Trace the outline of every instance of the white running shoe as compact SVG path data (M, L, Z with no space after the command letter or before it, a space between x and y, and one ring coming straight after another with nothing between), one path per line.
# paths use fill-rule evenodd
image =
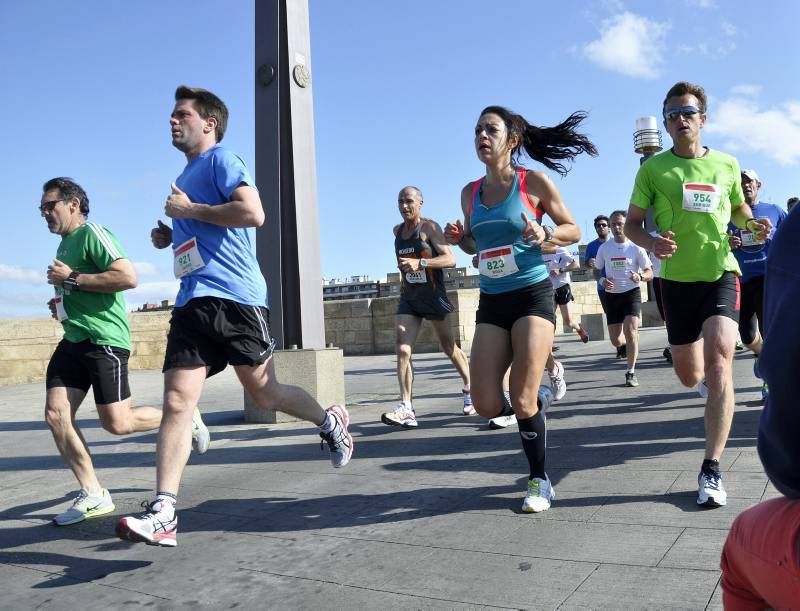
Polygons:
M177 515L171 503L162 500L149 503L143 502L144 511L141 515L123 517L116 526L116 534L121 539L137 542L143 542L149 545L175 547L177 543Z
M709 507L718 507L726 505L727 501L727 494L722 479L722 475L717 471L712 471L708 473L701 471L698 476L698 495L697 504Z
M477 414L472 402L471 395L469 391L463 391L463 415L468 416L472 416Z
M548 477L546 479L534 478L528 481L526 495L523 501L522 507L522 511L526 513L536 513L544 511L550 508L552 502L555 498L555 491Z
M53 522L58 526L65 526L77 523L87 519L101 516L113 512L115 507L108 490L102 489L100 495L89 495L87 490L81 489L68 510L54 517Z
M192 449L198 454L204 454L208 449L210 445L210 433L203 421L199 409L196 407L193 413L192 422Z
M552 372L548 371L548 373L551 383L555 402L561 399L565 396L567 389L566 383L564 379L564 365L554 359L554 367Z
M516 423L516 417L513 413L510 415L504 415L498 416L489 420L488 425L490 429L499 429L506 428L511 425Z
M326 410L334 418L335 422L333 429L327 433L320 432L321 444L327 442L329 447L331 463L334 468L340 468L348 464L352 456L354 448L354 443L351 435L349 432L349 414L344 405L335 404Z
M416 428L418 425L413 407L406 407L402 400L393 411L382 414L381 421L385 424L393 426L400 426L403 428Z
M707 398L709 394L709 389L706 383L704 378L693 388L698 394L701 398Z

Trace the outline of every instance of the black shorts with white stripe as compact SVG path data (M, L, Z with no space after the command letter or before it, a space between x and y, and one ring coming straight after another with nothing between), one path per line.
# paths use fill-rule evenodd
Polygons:
M46 388L62 387L79 389L85 393L92 387L96 405L109 405L129 398L131 394L128 379L128 365L129 351L122 348L92 344L88 339L81 342L73 342L63 339L58 345L49 362L46 375Z
M269 309L263 306L252 306L217 297L199 297L191 299L185 306L174 308L170 323L163 371L183 367L207 366L209 377L223 370L227 364L255 366L268 360L275 349L275 341L271 336L269 324Z

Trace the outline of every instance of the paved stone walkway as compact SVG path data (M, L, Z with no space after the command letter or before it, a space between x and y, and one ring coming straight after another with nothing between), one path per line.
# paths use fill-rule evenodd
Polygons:
M356 448L355 459L342 471L332 470L313 427L302 425L244 425L241 419L241 393L230 370L209 381L201 406L214 437L209 453L191 458L179 498L179 547L165 550L121 541L114 537L115 521L150 497L154 481L155 434L114 437L100 428L91 403L78 413L103 484L110 489L117 505L116 514L59 529L48 520L67 506L76 489L74 479L61 462L42 418L43 384L0 388L0 579L2 609L192 608L342 608L721 609L718 557L729 526L740 510L776 494L764 475L754 446L761 398L749 355L736 356L737 415L722 465L729 494L729 506L709 511L696 508L696 477L703 454L703 415L699 397L681 387L661 355L666 336L663 329L644 329L638 375L642 385L637 389L624 388L624 367L607 342L579 343L575 337L559 340L570 391L549 413L548 469L558 495L551 510L537 516L519 513L527 473L516 428L490 432L482 418L460 416L460 381L446 358L429 353L415 357L418 430L406 431L382 426L378 416L395 405L397 389L393 356L347 357L346 386ZM131 375L136 403L160 402L161 373L147 370Z

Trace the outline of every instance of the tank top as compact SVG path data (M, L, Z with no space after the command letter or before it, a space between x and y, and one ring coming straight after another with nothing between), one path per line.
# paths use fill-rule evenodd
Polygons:
M469 212L471 229L478 251L481 292L489 294L504 293L526 287L546 279L548 272L539 247L525 243L521 232L524 226L521 216L523 211L541 224L542 211L531 202L527 193L527 169L520 167L516 169L511 189L505 199L498 204L488 207L481 202L480 189L485 177L474 182Z
M447 296L444 284L444 277L442 269L420 268L417 272L401 273L402 282L401 291L402 297L410 301L425 302L432 300L437 300L442 296ZM398 258L402 257L420 259L427 259L437 256L431 243L426 235L424 239L420 234L423 221L428 220L422 217L409 238L402 238L404 225L400 225L395 238L395 251Z

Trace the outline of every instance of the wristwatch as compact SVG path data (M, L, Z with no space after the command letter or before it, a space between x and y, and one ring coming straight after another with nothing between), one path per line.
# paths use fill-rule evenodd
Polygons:
M550 226L546 225L541 225L542 229L544 230L545 236L543 242L552 242L553 232L554 234L554 228Z
M420 268L427 268L429 263L428 259L422 258L419 261Z
M80 291L80 285L77 279L81 272L76 271L72 271L67 278L62 281L62 287L69 291Z

